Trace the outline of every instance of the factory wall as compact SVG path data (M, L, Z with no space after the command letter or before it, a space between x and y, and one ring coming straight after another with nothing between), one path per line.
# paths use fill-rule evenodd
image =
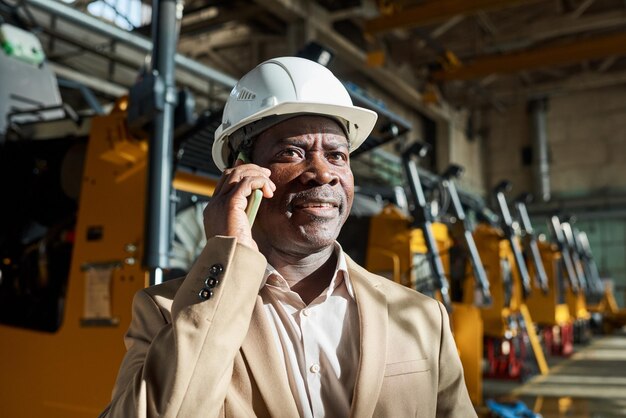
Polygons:
M626 196L626 91L626 85L572 94L551 97L548 104L547 117L547 133L549 146L550 180L553 207L565 207L570 214L578 217L577 227L586 231L603 276L615 280L618 299L622 304L626 287L626 212L610 202L617 196ZM491 111L488 120L488 131L485 144L485 179L488 189L504 178L512 181L514 187L509 196L514 197L521 192L533 190L531 122L525 103L508 108L505 112ZM577 204L575 209L568 203L575 200ZM543 225L538 225L538 229L544 229Z

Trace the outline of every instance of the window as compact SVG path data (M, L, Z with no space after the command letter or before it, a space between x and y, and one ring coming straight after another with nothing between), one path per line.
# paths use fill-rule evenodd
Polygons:
M129 31L135 28L149 24L151 20L152 8L150 5L144 4L139 0L99 0L91 3L87 6L87 10L93 15L111 22L120 27Z

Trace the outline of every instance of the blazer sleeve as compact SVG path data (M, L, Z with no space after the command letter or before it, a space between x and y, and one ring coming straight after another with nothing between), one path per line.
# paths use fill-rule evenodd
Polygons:
M441 315L441 335L439 359L439 375L438 386L437 407L436 416L441 418L454 417L478 417L471 402L464 379L463 373L463 369L451 331L449 317L443 305L437 302Z
M236 239L229 237L215 237L210 240L175 294L171 310L171 323L158 306L155 296L145 289L137 293L133 302L133 317L125 338L127 349L114 388L111 403L100 417L215 417L220 414L232 375L234 360L247 333L256 299L265 272L266 260L259 252L236 243ZM198 296L210 271L211 266L221 265L224 271L219 274L220 283L213 289L214 295L205 301Z

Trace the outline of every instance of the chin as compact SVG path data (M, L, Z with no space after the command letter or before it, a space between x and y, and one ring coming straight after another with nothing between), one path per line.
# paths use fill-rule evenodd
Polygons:
M307 225L299 228L299 241L308 246L318 249L324 248L330 245L333 245L339 233L340 229L338 228L329 228L328 225L312 224L314 225Z

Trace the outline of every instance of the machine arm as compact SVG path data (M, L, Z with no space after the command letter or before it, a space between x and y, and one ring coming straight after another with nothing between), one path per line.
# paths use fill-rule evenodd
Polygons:
M402 157L403 166L405 170L414 203L412 213L414 226L419 227L422 229L428 253L427 256L434 278L436 287L441 293L442 301L448 310L451 310L451 302L449 292L449 285L448 280L445 274L437 245L432 228L432 214L427 204L415 161L413 157L416 156L422 158L428 154L430 148L427 144L416 142L403 152Z
M462 205L456 188L455 179L459 177L463 173L463 168L457 165L451 164L442 175L442 184L449 194L454 211L458 221L462 223L464 232L464 240L469 253L475 279L481 291L485 305L491 304L491 297L488 279L482 263L471 231L467 223L464 209Z
M513 222L504 193L511 189L511 183L508 181L502 181L493 189L493 193L496 198L501 218L501 227L506 237L509 242L522 283L523 291L526 298L531 292L530 280L525 261L515 239L516 235L513 226Z
M571 224L568 222L562 222L561 225L566 244L569 248L572 261L578 280L579 288L584 292L586 292L588 287L587 285L587 281L580 256L577 249L573 231Z
M559 251L561 254L561 259L567 273L571 289L574 293L578 293L579 288L578 284L579 280L568 246L566 242L561 223L557 215L553 215L550 219L550 223L549 225L552 232L553 236L556 241Z
M585 231L579 231L575 229L574 231L577 244L582 259L586 268L590 283L594 287L594 291L598 294L602 294L604 291L604 287L601 280L599 270L592 253L587 235Z
M537 281L538 281L541 288L544 293L548 293L548 281L546 272L542 261L541 256L537 242L528 213L526 203L532 200L532 196L528 193L524 193L515 200L514 205L519 218L525 246L532 259Z

